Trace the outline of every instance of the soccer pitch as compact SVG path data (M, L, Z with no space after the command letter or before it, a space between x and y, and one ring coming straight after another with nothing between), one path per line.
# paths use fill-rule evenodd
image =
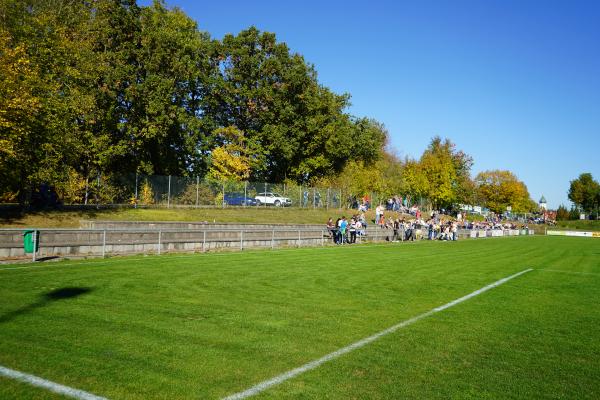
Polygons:
M548 398L600 399L600 239L556 237L517 237L453 242L399 243L208 254L118 258L105 260L0 266L0 366L10 371L18 371L107 399L220 399L241 393L275 377L275 384L252 393L251 399ZM0 375L0 399L57 399L66 397L15 379L6 372ZM335 355L317 365L309 364L331 354ZM340 355L334 352L356 345ZM297 374L281 375L298 368Z

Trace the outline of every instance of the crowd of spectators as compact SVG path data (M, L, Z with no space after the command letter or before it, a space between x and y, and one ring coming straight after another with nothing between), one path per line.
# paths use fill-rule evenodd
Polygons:
M375 209L375 219L371 221L379 228L388 230L387 239L391 241L412 241L424 239L431 240L437 240L454 241L458 240L458 233L459 229L468 230L494 230L519 229L514 223L508 222L495 218L483 221L470 221L463 217L460 212L454 216L446 215L444 210L432 211L430 217L425 219L417 206L405 207L402 203L402 199L396 197L389 200L386 205L380 204ZM359 212L348 219L344 216L334 221L331 217L327 223L327 228L331 239L337 244L355 244L357 238L366 235L367 222L364 209L359 206ZM399 217L393 218L388 215L390 211L395 213ZM406 217L400 217L403 213ZM363 201L363 205L368 203ZM528 227L524 225L522 229Z

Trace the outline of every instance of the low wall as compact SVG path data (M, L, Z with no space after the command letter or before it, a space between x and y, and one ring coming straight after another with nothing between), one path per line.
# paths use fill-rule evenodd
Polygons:
M600 237L600 232L588 231L564 231L552 230L548 230L545 234L552 236L564 236L585 237Z
M325 227L310 225L280 225L268 224L263 225L223 224L204 225L202 229L173 229L173 227L189 223L162 223L150 226L155 223L132 223L137 229L126 229L121 227L131 225L119 223L120 229L108 228L113 222L104 222L105 229L39 229L36 258L49 257L102 257L108 255L120 255L145 253L160 254L166 252L202 252L220 250L242 250L248 248L267 248L317 246L334 245ZM32 254L25 254L23 243L23 230L7 229L0 229L0 260L34 258ZM533 231L505 230L459 230L459 239L505 236L514 236L524 234L533 234ZM372 242L389 241L393 239L393 230L371 226L366 231L364 236L357 235L357 242ZM422 229L416 238L427 239L427 229Z

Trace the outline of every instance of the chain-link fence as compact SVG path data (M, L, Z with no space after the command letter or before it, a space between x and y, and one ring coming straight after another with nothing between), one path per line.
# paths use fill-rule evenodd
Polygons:
M73 204L110 205L114 204L149 207L164 207L168 208L183 207L267 207L271 206L284 207L342 209L358 209L360 205L368 209L379 204L385 205L392 199L401 206L408 207L415 205L422 209L427 208L428 202L424 199L412 199L408 196L386 194L374 192L364 193L353 193L345 188L283 183L276 184L264 182L236 181L218 181L196 177L185 177L132 174L112 177L99 176L89 182L78 194L61 198L64 204Z

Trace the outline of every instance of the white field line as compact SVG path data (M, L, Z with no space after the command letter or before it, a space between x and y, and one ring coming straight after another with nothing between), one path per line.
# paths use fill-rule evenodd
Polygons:
M570 274L585 275L591 275L600 276L600 273L585 272L573 271L562 270L548 269L540 269L537 271L542 271L553 272Z
M402 328L412 324L422 319L454 306L491 289L501 285L508 281L533 270L534 269L530 268L506 277L464 296L443 305L399 323L373 335L358 341L315 360L270 379L264 381L246 390L227 396L221 400L241 400L255 395L271 387L282 383L303 373L316 368L325 363L336 358L367 345L382 337L390 334Z
M80 390L69 387L28 374L0 366L0 375L9 378L29 384L36 387L42 388L55 393L79 400L108 400L108 399Z

